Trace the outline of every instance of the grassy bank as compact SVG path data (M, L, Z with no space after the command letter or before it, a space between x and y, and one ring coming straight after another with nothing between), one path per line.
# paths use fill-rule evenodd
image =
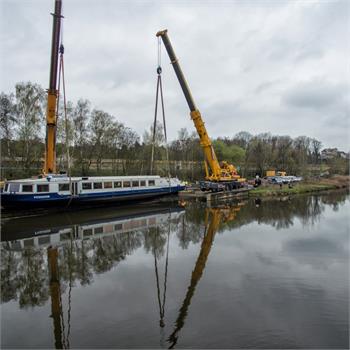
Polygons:
M304 181L300 183L294 184L292 188L285 184L281 187L278 185L265 184L249 192L249 195L254 196L262 197L269 196L282 196L309 193L332 190L343 188L349 188L350 180L350 176L335 176L328 179L315 180L309 181Z

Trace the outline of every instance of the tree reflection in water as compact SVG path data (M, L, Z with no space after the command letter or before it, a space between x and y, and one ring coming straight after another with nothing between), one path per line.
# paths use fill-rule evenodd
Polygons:
M171 347L175 345L180 331L184 324L190 303L203 272L215 235L228 229L234 229L255 222L273 226L277 230L292 226L296 218L304 225L312 225L316 223L327 206L331 206L336 211L346 200L346 193L335 193L324 196L298 196L279 201L269 202L264 200L257 209L253 200L248 200L243 207L231 204L218 208L207 209L204 204L191 202L187 203L186 210L178 213L163 213L133 218L122 221L110 221L96 225L85 224L68 226L56 233L61 236L57 244L49 249L57 249L58 293L60 298L59 305L60 322L53 320L56 324L54 333L61 334L55 337L57 346L69 348L70 327L64 329L66 323L70 324L71 302L71 290L76 284L87 285L94 282L94 275L108 271L124 260L136 250L142 247L154 257L154 263L160 328L164 329L164 324L169 247L170 236L175 235L181 249L187 249L190 243L201 244L199 255L191 276L190 282L171 335L167 339ZM40 306L54 298L52 287L53 280L45 244L38 244L40 238L43 243L46 237L35 237L22 240L1 242L1 303L17 300L20 308ZM160 278L159 259L165 255L164 278ZM65 293L67 297L67 304L63 310L61 297ZM240 209L238 213L234 209Z
M179 211L149 215L131 219L111 221L94 225L77 225L63 229L56 234L60 242L54 246L49 246L47 252L44 245L39 244L48 240L44 237L25 239L21 241L15 241L1 242L1 270L2 288L1 299L2 303L18 299L20 308L40 306L51 300L51 316L53 320L53 331L56 348L69 348L70 323L71 313L71 290L78 281L81 285L92 284L94 274L104 273L114 267L137 249L143 246L147 252L152 252L156 259L164 254L164 248L172 231L176 229L184 211ZM67 307L63 305L62 296L68 288ZM165 295L165 289L161 305L161 318L164 314Z
M62 292L64 293L71 279L73 287L77 282L83 285L92 284L94 274L106 272L130 255L137 249L143 246L146 252L154 254L158 258L164 255L167 242L168 231L175 234L182 249L187 249L190 243L200 243L203 239L205 228L205 204L189 202L186 207L186 211L176 216L170 216L170 228L167 220L163 222L157 222L157 216L152 216L141 219L131 219L119 227L118 222L101 224L96 227L77 225L69 228L66 238L59 245L58 263L60 274ZM20 307L38 306L44 304L49 298L48 281L48 273L46 261L46 251L40 245L34 246L34 238L13 242L9 241L1 243L1 303L17 299ZM253 200L249 200L241 209L235 220L228 221L217 229L219 233L226 229L233 229L254 222L270 225L278 229L287 228L293 225L294 220L298 218L305 225L311 225L317 222L326 205L331 205L334 211L346 201L346 193L335 193L324 196L296 196L290 199L268 203L263 200L261 205L257 209Z
M20 308L26 308L32 306L39 306L44 304L48 299L48 277L44 262L45 259L42 251L31 247L27 247L22 251L18 252L6 249L2 244L1 255L1 302L7 302L11 300L18 300Z

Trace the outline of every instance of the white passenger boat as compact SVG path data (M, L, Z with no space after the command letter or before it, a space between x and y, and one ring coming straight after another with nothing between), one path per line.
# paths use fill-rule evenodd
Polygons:
M185 188L185 185L176 178L166 178L158 176L109 176L87 177L69 177L66 175L50 175L34 178L6 181L1 196L1 205L6 208L15 208L24 207L28 209L35 207L60 206L73 205L79 204L109 202L119 202L129 200L137 200L177 193Z

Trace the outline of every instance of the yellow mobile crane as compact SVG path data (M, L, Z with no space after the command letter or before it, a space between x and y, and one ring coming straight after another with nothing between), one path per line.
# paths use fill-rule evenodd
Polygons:
M50 77L47 101L46 124L46 137L45 162L43 172L46 174L56 173L56 122L57 118L56 115L58 92L57 86L59 46L61 23L61 18L62 0L55 0L55 12L52 14L53 16L52 44L51 49L51 56Z
M199 110L197 109L190 90L171 44L166 30L162 30L157 33L156 36L161 38L169 56L170 60L183 92L190 110L190 114L195 126L200 139L200 144L204 151L205 161L206 181L201 181L200 186L202 190L229 190L242 187L242 183L246 181L239 176L235 166L225 161L219 162L217 158L210 138L207 132Z

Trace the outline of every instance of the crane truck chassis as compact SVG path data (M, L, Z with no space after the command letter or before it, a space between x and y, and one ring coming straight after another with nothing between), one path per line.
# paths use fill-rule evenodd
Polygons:
M209 191L214 192L229 191L243 187L242 182L236 181L235 180L227 181L223 182L223 181L218 182L212 181L207 181L201 180L203 181L199 181L199 186L201 191Z

